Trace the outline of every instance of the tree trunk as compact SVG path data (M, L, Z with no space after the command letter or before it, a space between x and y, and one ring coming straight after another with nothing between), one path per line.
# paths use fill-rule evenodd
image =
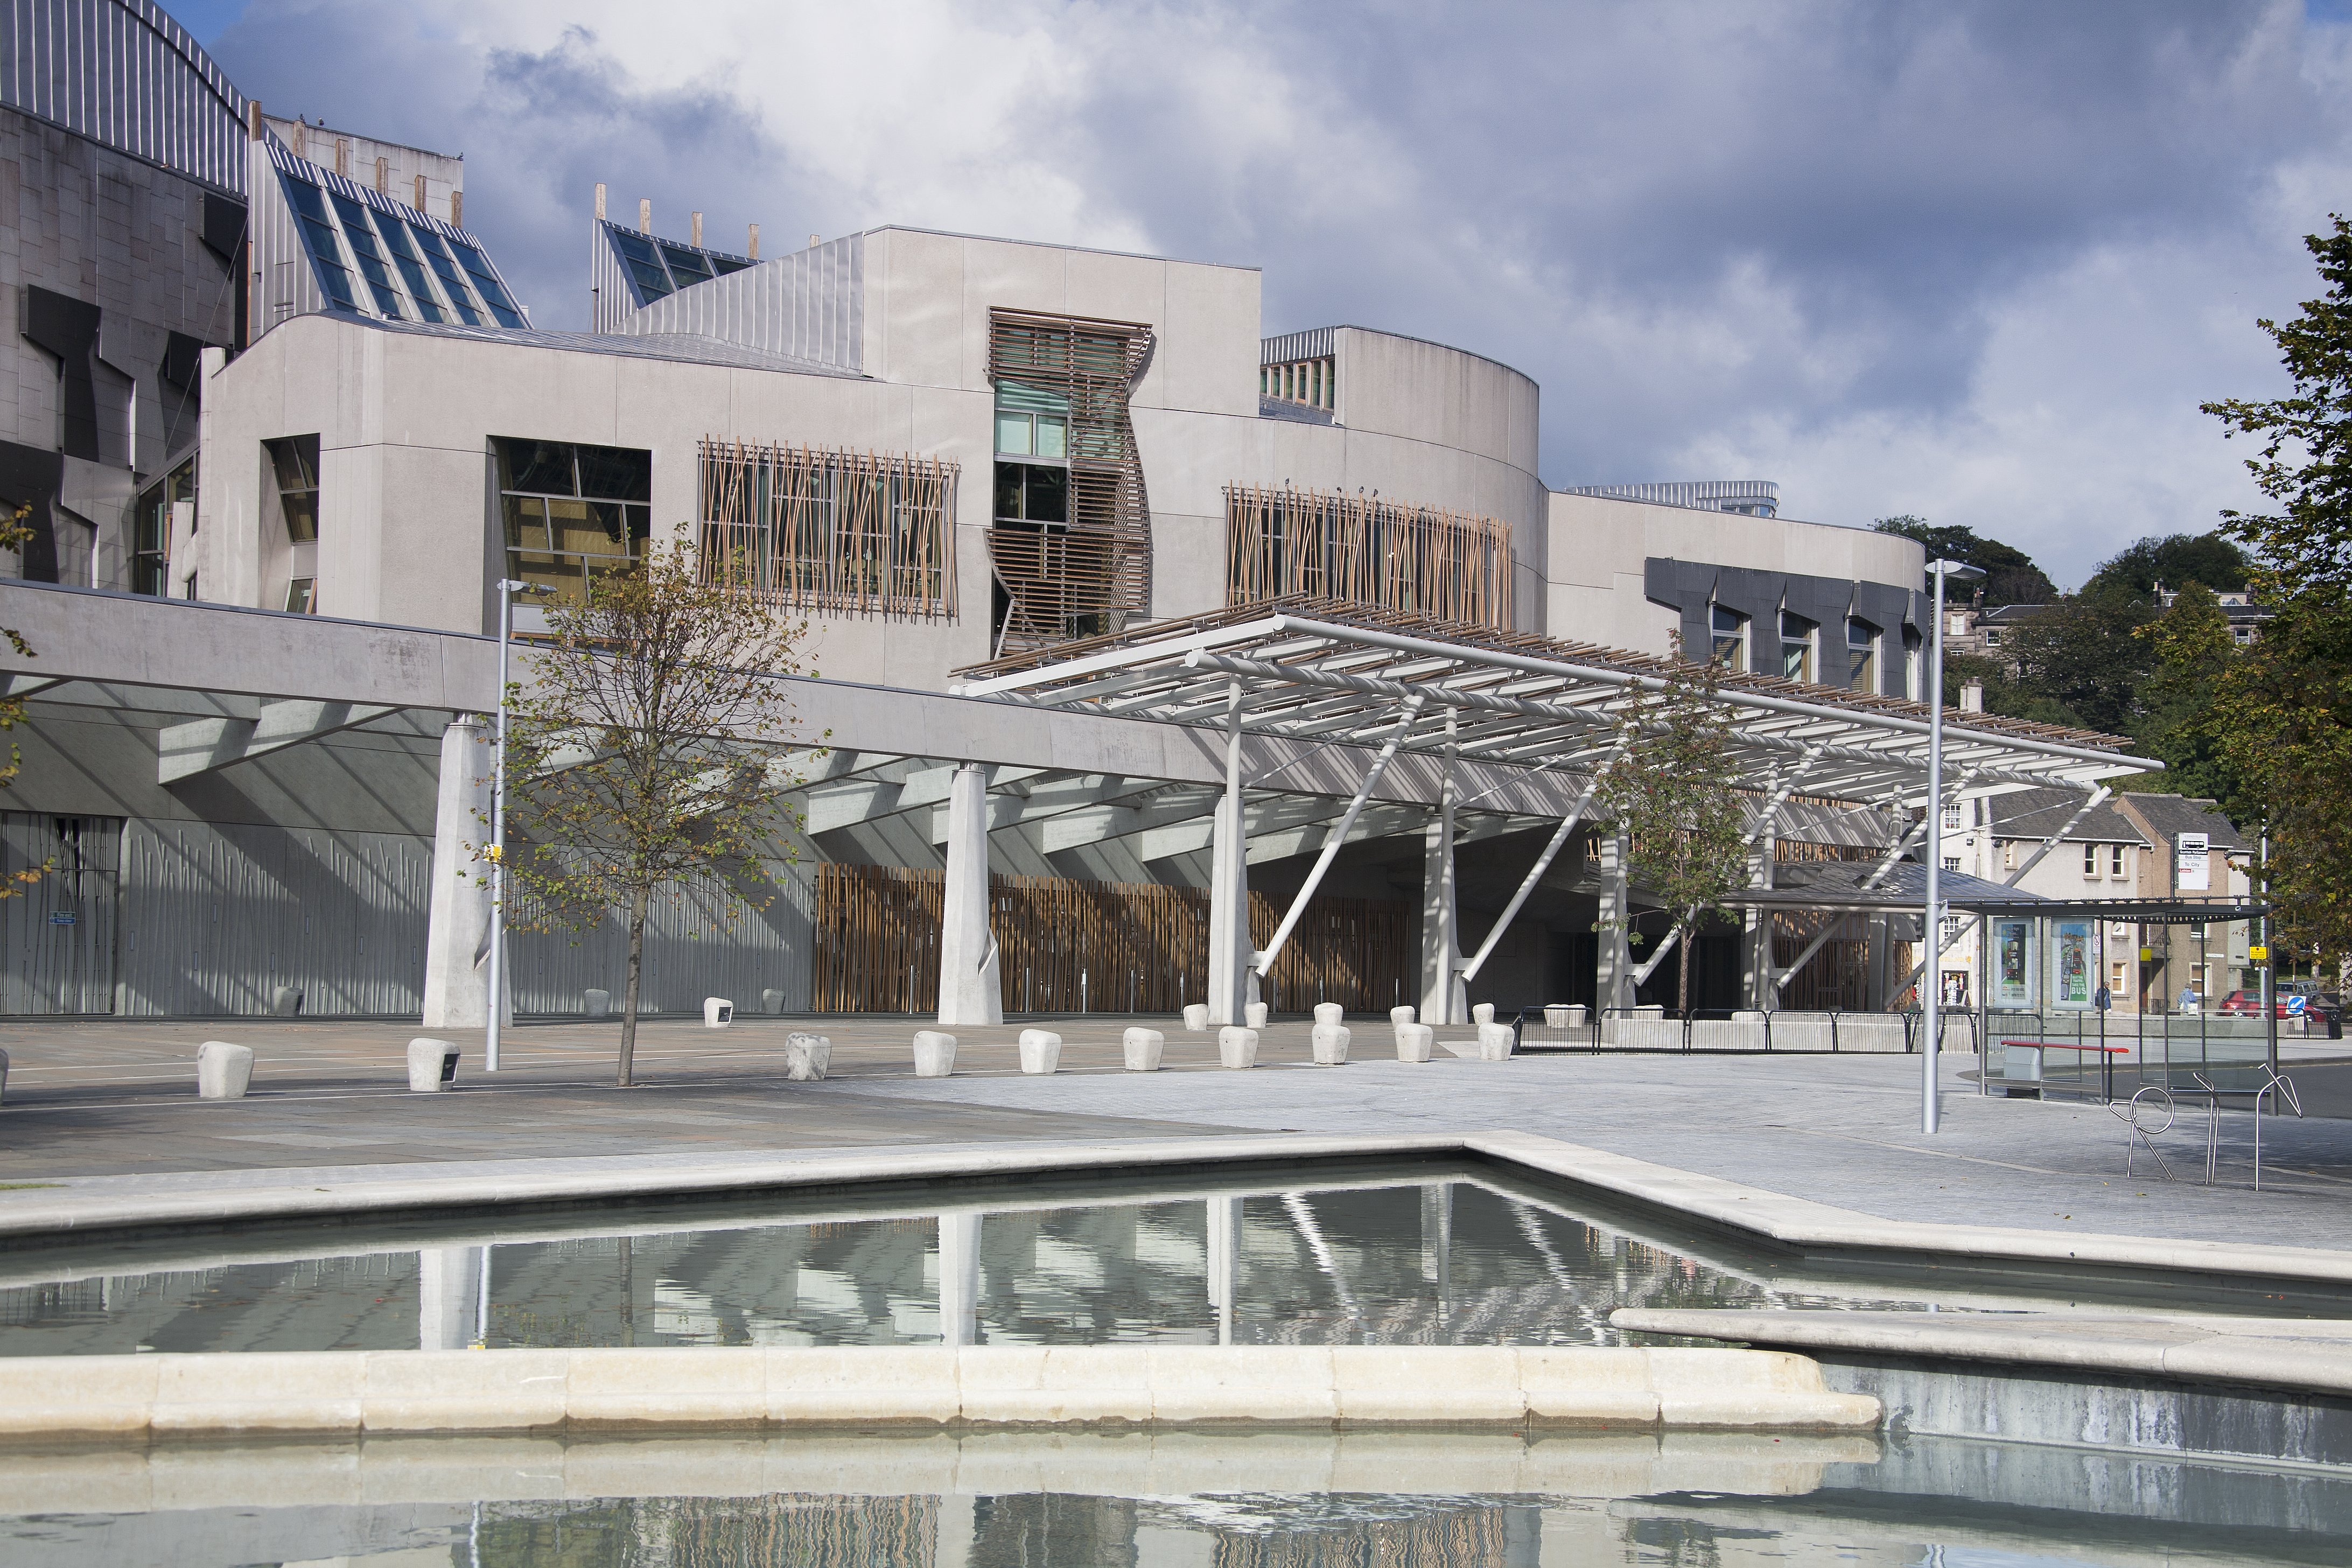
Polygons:
M1694 921L1685 931L1677 958L1678 984L1678 1013L1687 1022L1690 1010L1690 982L1697 929Z
M632 892L629 910L627 968L625 992L617 1081L619 1087L631 1087L635 1038L639 1011L644 930L650 889L641 887Z

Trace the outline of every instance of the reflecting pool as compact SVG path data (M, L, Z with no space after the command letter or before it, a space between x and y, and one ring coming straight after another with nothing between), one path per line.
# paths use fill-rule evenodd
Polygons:
M1640 1216L1580 1205L1483 1168L1436 1164L1194 1174L1192 1186L1163 1181L961 1184L845 1198L643 1207L463 1225L359 1226L0 1258L0 1354L619 1346L1167 1343L1616 1343L1608 1314L1620 1306L1997 1310L2047 1307L2083 1294L2082 1286L1963 1279L1958 1269L1837 1274L1717 1238L1663 1233ZM2246 1304L2268 1316L2342 1310L2266 1298ZM2217 1308L2169 1291L2161 1304Z

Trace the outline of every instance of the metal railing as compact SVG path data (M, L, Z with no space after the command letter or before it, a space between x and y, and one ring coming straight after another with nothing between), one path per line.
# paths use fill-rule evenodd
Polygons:
M1679 1015L1659 1006L1601 1009L1549 1006L1521 1008L1514 1020L1518 1049L1538 1052L1716 1054L1915 1054L1921 1048L1921 1014L1847 1011L1693 1009ZM1944 1018L1945 1048L1977 1055L1981 1051L1974 1015L1951 1013Z

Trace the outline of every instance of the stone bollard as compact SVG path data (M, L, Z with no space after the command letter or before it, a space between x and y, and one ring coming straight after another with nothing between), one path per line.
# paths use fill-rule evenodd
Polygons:
M1130 1026L1124 1031L1122 1044L1125 1068L1129 1071L1154 1071L1160 1068L1165 1037L1161 1032L1139 1026Z
M612 1005L612 994L606 990L588 987L583 993L583 1016L589 1019L603 1019L610 1016Z
M936 1031L918 1031L912 1039L917 1077L930 1078L951 1076L957 1050L957 1040L953 1035Z
M1182 1009L1184 1026L1190 1032L1205 1032L1209 1026L1209 1006L1205 1004L1192 1004Z
M251 1048L223 1041L206 1041L200 1047L197 1058L199 1097L208 1100L243 1099L249 1086L255 1057Z
M1432 1059L1434 1029L1429 1026L1404 1021L1395 1026L1395 1048L1399 1061L1426 1063Z
M1474 1005L1472 1009L1472 1020L1475 1025L1484 1026L1491 1024L1495 1021L1495 1005L1490 1003L1482 1003Z
M1496 1023L1490 1019L1478 1022L1477 1058L1483 1061L1499 1061L1508 1058L1513 1053L1516 1041L1514 1026L1506 1023Z
M303 992L297 988L281 984L273 991L272 1010L278 1016L294 1016L299 1014L303 1000Z
M1310 1037L1313 1061L1316 1065L1331 1066L1345 1065L1352 1035L1350 1030L1337 1023L1318 1023L1312 1027Z
M1258 1032L1254 1029L1237 1026L1225 1026L1219 1030L1219 1053L1222 1067L1231 1069L1246 1069L1254 1067L1258 1043Z
M1037 1029L1024 1029L1019 1037L1020 1070L1028 1075L1051 1075L1056 1070L1063 1042L1059 1034Z
M419 1037L411 1039L407 1046L406 1059L409 1089L413 1092L425 1093L437 1092L453 1084L460 1055L460 1047L453 1043L432 1037Z
M794 1030L785 1039L786 1079L795 1081L823 1080L827 1076L832 1043L828 1037Z
M1313 1009L1314 1021L1318 1025L1339 1026L1344 1023L1344 1010L1341 1004L1326 1002L1317 1004Z
M716 997L707 997L702 1007L706 1027L721 1028L730 1026L735 1005L730 1000Z
M1391 1009L1389 1015L1392 1025L1402 1025L1413 1023L1415 1019L1415 1009L1410 1005L1400 1005Z
M784 992L774 989L769 989L761 991L761 1004L763 1011L770 1016L780 1016L783 1010Z
M1268 1005L1262 1002L1253 1002L1244 1005L1244 1026L1254 1030L1261 1030L1265 1027L1268 1016Z

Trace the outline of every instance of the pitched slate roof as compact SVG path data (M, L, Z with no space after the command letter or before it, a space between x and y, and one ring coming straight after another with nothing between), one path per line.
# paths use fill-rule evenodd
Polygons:
M2218 810L2216 801L2169 795L2130 792L2121 797L2148 827L2168 843L2179 833L2207 833L2211 850L2246 851L2253 847Z
M2059 831L2083 805L2082 794L2056 789L2025 789L1991 797L1986 801L1990 821L1986 830L1998 839L2042 839ZM2103 803L2083 817L2064 837L2067 842L2150 846L2149 838L2111 803Z

